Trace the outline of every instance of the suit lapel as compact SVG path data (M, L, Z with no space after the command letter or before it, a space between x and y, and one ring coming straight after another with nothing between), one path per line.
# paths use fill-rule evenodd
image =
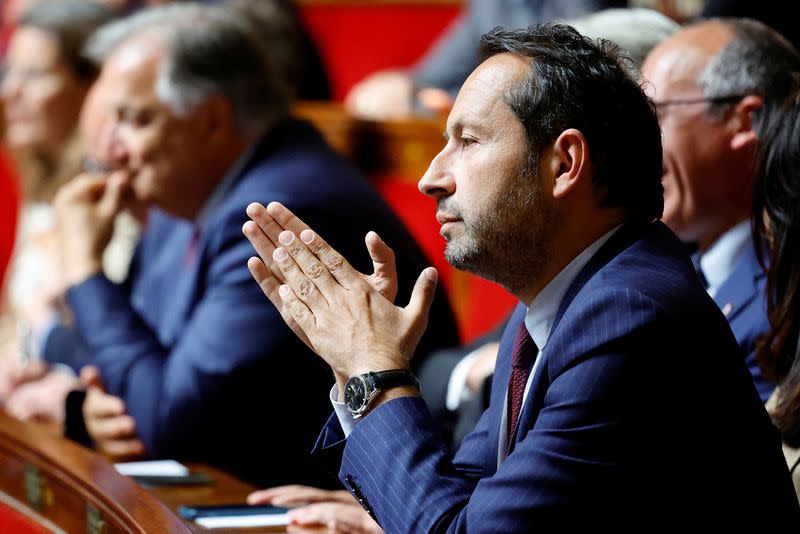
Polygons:
M163 218L149 229L160 241L157 246L149 247L149 254L142 258L148 266L137 280L131 297L133 306L155 331L160 342L166 346L172 346L185 325L186 319L192 310L196 299L195 295L200 263L199 259L204 245L202 234L194 248L194 261L186 263L187 250L190 246L194 227L188 222L170 218Z
M760 293L758 289L758 283L765 275L757 260L754 247L752 243L746 250L731 274L722 285L716 294L714 299L730 323L731 321L756 298L760 298Z
M603 245L580 272L567 291L559 306L549 337L552 338L564 313L586 282L615 257L642 237L646 231L652 231L659 227L664 231L668 231L659 221L648 225L624 225ZM532 378L531 386L525 400L520 416L520 423L513 438L515 445L528 430L532 427L543 405L544 397L549 385L547 371L548 350L546 345L537 357L538 362ZM509 343L503 365L498 361L498 372L503 372L504 382L497 382L492 386L502 387L501 409L497 419L500 420L510 372L510 356L511 346ZM499 440L499 426L493 443L496 447ZM498 400L493 396L497 393L493 391L492 403ZM504 336L509 334L508 328Z

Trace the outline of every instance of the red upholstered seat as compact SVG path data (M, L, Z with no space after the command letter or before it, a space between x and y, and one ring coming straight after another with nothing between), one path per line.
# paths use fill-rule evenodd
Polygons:
M0 534L47 534L51 531L39 525L36 521L4 503L0 502Z
M0 147L0 286L2 284L14 246L20 200L17 180L7 153L4 149Z
M377 3L373 5L340 4L322 4L301 6L300 15L310 35L315 42L327 69L334 100L342 100L352 86L369 74L377 70L389 68L403 68L412 65L455 18L460 10L459 5L427 5L423 3Z

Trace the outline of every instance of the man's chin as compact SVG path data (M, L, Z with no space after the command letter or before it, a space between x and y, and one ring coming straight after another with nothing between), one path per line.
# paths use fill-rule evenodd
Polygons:
M446 261L455 269L475 273L478 261L474 253L471 253L462 246L458 246L458 240L449 240L446 246L444 253Z

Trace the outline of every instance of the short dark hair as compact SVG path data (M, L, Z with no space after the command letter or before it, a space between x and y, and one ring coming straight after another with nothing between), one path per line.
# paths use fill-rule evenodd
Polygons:
M622 56L617 45L605 40L592 40L581 35L571 26L550 23L519 30L496 28L483 36L481 42L482 60L504 52L530 59L530 72L519 84L507 93L505 100L525 128L532 155L536 156L563 131L575 127L586 137L595 170L594 184L604 195L603 205L624 208L629 221L649 222L663 215L662 158L661 134L654 106L636 81L628 75L622 63L631 61Z
M70 67L77 77L86 81L91 81L96 77L98 70L97 66L82 56L82 48L92 33L102 25L112 20L115 16L115 12L104 4L90 0L62 0L58 1L39 2L25 12L17 24L21 27L33 27L52 35L58 43L60 55Z

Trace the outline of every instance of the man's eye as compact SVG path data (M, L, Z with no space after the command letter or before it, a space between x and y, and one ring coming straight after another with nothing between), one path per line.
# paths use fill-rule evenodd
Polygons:
M143 127L148 125L152 121L152 117L151 113L144 111L132 114L130 122L136 127Z
M461 143L463 147L467 147L477 143L476 139L472 137L462 136L461 139Z
M152 113L146 110L140 110L125 108L118 109L118 118L120 122L138 128L146 126L152 121Z

